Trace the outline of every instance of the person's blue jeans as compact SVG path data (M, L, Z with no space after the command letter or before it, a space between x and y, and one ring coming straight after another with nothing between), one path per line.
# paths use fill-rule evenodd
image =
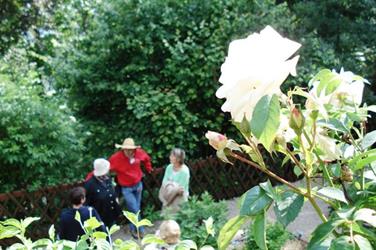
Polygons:
M125 205L128 211L133 213L135 214L140 211L141 203L142 192L143 186L141 180L140 182L134 185L135 186L125 187L123 186L121 190L125 201ZM130 230L134 232L136 232L136 227L131 222L130 224ZM141 233L144 233L144 229L145 228L141 227L139 229ZM139 220L141 219L139 215Z

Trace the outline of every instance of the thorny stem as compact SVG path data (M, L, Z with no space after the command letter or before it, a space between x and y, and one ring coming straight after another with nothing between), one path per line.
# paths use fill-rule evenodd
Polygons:
M309 200L316 211L317 213L320 217L323 222L327 222L327 219L323 213L313 197L312 196L307 198L309 199Z
M313 152L319 161L322 166L323 171L325 178L329 183L331 187L334 187L334 182L333 184L332 178L331 178L325 163L324 162L320 157L314 149ZM310 145L310 148L313 148L314 145L313 144L305 130L303 130L303 133L305 137Z
M266 168L263 168L257 164L235 153L231 152L231 156L243 162L248 164L257 169L263 172L289 187L297 193L304 195L304 193L298 188L289 182L278 176Z
M310 191L306 193L301 190L300 189L284 179L278 176L266 168L263 168L257 164L231 151L230 156L231 156L263 172L273 178L284 184L294 191L294 192L306 197L311 203L323 222L326 222L327 220L325 216L318 205L317 204L312 195Z
M286 147L285 149L287 153L288 153L295 163L301 170L304 174L305 175L307 174L304 168L292 152Z

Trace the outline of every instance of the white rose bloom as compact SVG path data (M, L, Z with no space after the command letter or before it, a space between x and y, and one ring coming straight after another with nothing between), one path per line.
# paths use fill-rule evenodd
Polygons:
M230 43L228 54L225 61L222 65L221 70L222 73L219 80L223 85L217 90L216 95L219 98L226 98L226 102L222 105L222 110L226 112L231 112L231 115L234 120L240 122L245 115L247 120L251 119L253 110L258 101L265 95L280 94L280 86L289 74L296 75L295 69L299 56L297 56L289 60L288 59L300 48L301 44L283 37L279 34L271 27L267 26L259 33L254 33L243 39L236 40Z
M331 72L337 76L335 77L341 81L339 85L333 92L326 95L324 89L318 95L318 87L320 82L313 83L313 88L309 92L309 96L306 103L306 108L310 110L316 109L327 119L327 111L324 105L329 104L338 108L344 106L342 105L358 106L361 104L363 95L364 86L364 82L368 82L366 80L360 77L355 75L351 72L341 69L340 73L333 71Z

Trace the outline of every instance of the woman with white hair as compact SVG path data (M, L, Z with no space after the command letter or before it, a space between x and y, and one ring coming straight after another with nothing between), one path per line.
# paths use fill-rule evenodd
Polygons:
M93 207L97 210L103 221L106 226L110 228L116 221L121 212L121 209L117 201L115 191L112 182L111 178L108 174L110 167L110 162L105 159L101 158L94 161L94 167L93 176L85 182L84 186L86 190L86 204Z
M159 197L163 204L163 211L167 208L173 212L177 211L179 208L179 204L183 202L188 200L189 192L189 186L190 172L188 166L184 163L185 157L185 153L183 149L177 148L173 148L170 154L170 164L166 168L161 188L159 193Z

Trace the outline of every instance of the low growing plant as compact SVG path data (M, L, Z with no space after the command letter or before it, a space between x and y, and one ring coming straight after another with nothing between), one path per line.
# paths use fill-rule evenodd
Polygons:
M153 224L147 219L138 220L138 214L134 214L123 210L124 216L132 223L136 226L138 237L138 241L117 239L112 243L111 235L120 229L119 225L114 225L105 232L97 230L102 224L94 216L82 223L79 212L76 212L75 219L79 222L85 233L75 242L67 240L59 240L56 235L54 226L52 225L49 230L49 238L45 238L39 239L33 242L31 239L26 237L26 229L31 223L40 219L37 217L28 217L23 220L19 220L12 218L0 222L0 239L11 238L16 237L22 242L13 244L6 249L13 250L51 249L55 250L59 249L70 250L100 249L107 250L139 250L144 249L147 245L152 244L161 246L168 245L160 238L153 234L147 234L142 240L140 237L139 228L143 226L152 226ZM179 242L175 248L177 250L215 250L209 245L203 244L199 249L194 241L187 239ZM207 239L209 235L214 236L215 232L213 225L213 220L211 217L204 221L204 226L207 232L203 232Z
M216 203L213 198L209 193L205 192L200 197L196 196L190 197L189 201L183 204L181 208L177 214L171 217L175 219L181 227L182 235L182 239L190 239L194 241L201 246L208 244L212 246L216 246L216 238L214 237L214 233L206 234L207 230L205 225L205 221L209 216L216 222L213 227L213 232L218 232L220 228L224 225L227 217L227 207L226 203L222 201Z

